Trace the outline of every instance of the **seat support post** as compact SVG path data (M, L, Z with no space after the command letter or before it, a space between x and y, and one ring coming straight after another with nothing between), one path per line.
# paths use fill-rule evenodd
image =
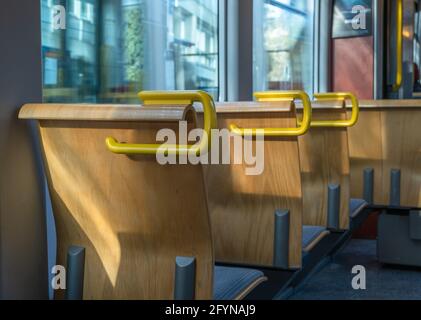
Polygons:
M67 255L67 265L66 288L66 300L82 300L83 298L84 277L85 259L85 248L77 246L73 246L69 248Z
M328 189L328 223L327 227L330 229L334 230L338 230L340 225L339 223L340 209L340 194L341 192L340 185L336 184L329 184Z
M174 300L195 300L196 275L196 259L193 257L176 257L175 277L174 292Z
M289 210L277 210L275 213L275 225L274 244L274 248L273 261L274 267L285 269L289 269L289 244L290 222L290 214Z
M401 170L397 169L392 169L391 171L390 192L390 205L393 206L400 206L401 202Z
M369 204L373 204L374 202L374 169L372 168L366 168L365 170L364 168L363 179L363 199Z

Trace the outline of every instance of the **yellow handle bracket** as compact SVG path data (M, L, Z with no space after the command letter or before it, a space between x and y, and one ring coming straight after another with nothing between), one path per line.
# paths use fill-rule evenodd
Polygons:
M304 135L309 130L312 117L312 112L310 98L304 91L273 91L271 92L263 92L255 93L256 100L262 102L290 101L301 100L303 105L303 120L298 128L263 128L259 129L255 128L248 129L240 128L234 124L229 125L232 133L243 136L251 136L255 137L262 134L265 137L292 137Z
M342 101L345 108L345 101L350 100L352 104L352 114L350 120L340 120L312 121L310 126L314 128L321 127L342 128L346 128L354 126L358 122L359 116L359 102L355 95L351 93L319 93L314 95L315 101Z
M173 155L186 155L192 153L199 155L209 150L211 145L211 130L217 127L217 119L215 107L212 97L208 93L201 91L145 91L138 94L141 100L143 100L145 106L156 105L163 105L167 106L176 105L193 105L194 102L199 102L203 105L204 113L204 131L207 135L207 139L202 138L200 144L195 146L187 145L167 145L164 147L158 144L136 144L120 143L112 137L106 138L106 145L109 151L118 154L135 155L139 154L148 155L164 154Z
M397 49L396 56L396 75L395 82L392 86L392 91L395 92L401 88L403 79L403 0L397 0L396 3L396 51Z

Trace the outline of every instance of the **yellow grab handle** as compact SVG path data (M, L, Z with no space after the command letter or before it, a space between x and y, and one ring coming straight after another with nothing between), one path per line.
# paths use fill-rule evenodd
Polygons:
M304 110L303 113L303 120L298 128L266 128L256 129L258 128L246 129L240 128L233 124L230 125L230 129L232 133L243 136L253 136L262 135L266 137L291 137L304 135L309 130L312 116L311 102L309 96L303 91L273 91L271 92L263 92L255 93L256 100L261 102L288 101L293 101L297 99L302 101Z
M403 72L403 0L397 0L396 6L396 51L397 49L396 56L396 75L395 82L392 86L392 91L395 92L399 90L402 86Z
M201 91L145 91L138 94L143 101L145 106L149 105L191 105L195 102L199 102L203 105L204 113L204 130L207 136L207 140L202 138L200 144L195 146L187 145L168 145L164 147L158 144L132 144L120 143L112 137L106 138L106 145L109 151L118 154L134 155L139 154L149 155L164 154L176 155L194 153L198 155L210 149L211 141L211 130L217 127L217 119L215 107L212 97L208 93Z
M345 128L354 126L358 122L359 116L359 102L355 95L351 93L317 93L319 94L314 94L314 98L318 101L326 101L335 100L343 102L347 100L351 100L352 106L352 114L350 120L337 120L315 121L311 121L311 127L315 128L316 127L324 127L341 128Z

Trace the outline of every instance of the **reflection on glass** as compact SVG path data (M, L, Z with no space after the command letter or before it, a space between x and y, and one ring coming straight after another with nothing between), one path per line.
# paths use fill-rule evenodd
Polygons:
M42 0L42 36L44 79L44 101L49 102L69 102L138 103L137 93L142 90L206 90L218 100L218 0ZM63 5L66 9L66 30L54 30L54 5Z
M254 0L254 91L275 90L306 90L310 95L313 91L313 62L314 4L314 0Z

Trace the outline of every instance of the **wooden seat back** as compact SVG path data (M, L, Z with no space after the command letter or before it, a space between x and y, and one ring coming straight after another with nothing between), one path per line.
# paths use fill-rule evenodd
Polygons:
M302 233L302 195L298 141L298 137L265 138L264 145L264 172L259 175L246 175L247 164L211 165L205 167L205 175L208 193L209 207L214 235L216 260L226 262L268 266L273 266L274 254L275 210L286 210L290 211L289 236L289 268L297 268L301 267L302 249L301 241ZM296 127L296 112L293 102L285 102L275 105L268 103L245 102L247 103L222 103L216 105L219 129L228 129L232 123L243 128L275 128L279 127L290 128ZM253 141L253 151L257 147ZM200 109L198 114L200 120Z
M339 228L345 230L349 228L350 172L347 128L327 127L313 127L304 135L299 137L299 147L301 168L303 195L303 224L307 225L324 226L328 227L328 186L331 184L340 186L340 201ZM343 120L347 119L346 110L341 102L312 102L313 114L313 121L339 120ZM301 108L297 106L300 113Z
M391 169L401 170L400 191L400 205L406 207L421 208L421 141L420 137L421 109L421 101L417 100L368 100L360 102L361 110L359 123L349 131L349 139L351 162L351 193L353 197L362 197L363 191L362 173L365 168L374 168L374 204L387 205L391 203Z
M175 261L177 256L196 257L196 299L211 299L213 295L213 268L214 262L212 241L202 165L159 165L154 155L120 155L110 152L105 145L105 139L110 136L119 141L130 143L156 143L156 132L162 128L174 129L178 133L178 121L185 120L195 126L195 114L190 105L150 107L103 105L25 105L20 112L20 119L34 119L38 121L49 187L57 230L57 264L66 266L66 254L69 247L75 245L86 248L86 260L84 290L84 299L174 299L174 285Z

